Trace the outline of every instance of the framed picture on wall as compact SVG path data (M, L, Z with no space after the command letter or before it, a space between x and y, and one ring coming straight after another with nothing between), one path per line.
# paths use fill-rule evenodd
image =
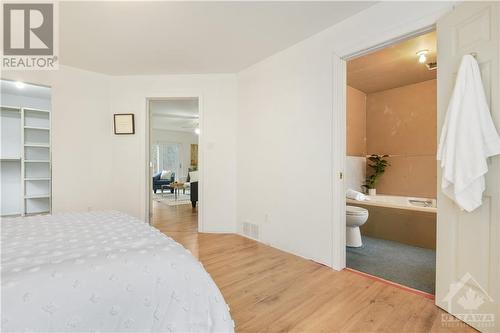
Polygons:
M114 134L118 135L129 134L135 134L134 114L114 114Z
M198 144L191 144L191 157L190 155L191 159L191 166L197 166L198 164Z

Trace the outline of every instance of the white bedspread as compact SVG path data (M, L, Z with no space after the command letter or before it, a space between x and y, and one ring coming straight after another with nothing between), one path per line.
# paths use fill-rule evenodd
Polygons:
M2 255L2 332L78 332L234 332L234 327L227 306L218 288L200 263L182 246L146 224L125 214L117 212L88 212L2 219L1 225Z

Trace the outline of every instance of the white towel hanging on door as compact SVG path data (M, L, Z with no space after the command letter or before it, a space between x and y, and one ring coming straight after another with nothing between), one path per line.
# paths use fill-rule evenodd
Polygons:
M485 95L478 64L474 57L466 54L462 59L440 137L437 159L441 161L442 175L442 191L462 209L471 212L482 204L482 194L485 189L485 182L484 175L488 172L487 158L500 153L500 139L493 123Z

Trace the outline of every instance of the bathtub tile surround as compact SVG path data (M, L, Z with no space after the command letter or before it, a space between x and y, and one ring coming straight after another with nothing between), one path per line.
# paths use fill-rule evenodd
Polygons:
M384 194L406 196L428 197L435 198L437 185L436 143L437 123L436 117L437 103L436 80L431 80L392 89L367 94L366 111L366 138L368 154L387 154L392 156L388 158L390 164L377 186L377 193Z
M345 185L346 189L352 189L356 191L364 192L364 188L362 188L366 177L366 158L359 156L347 156L346 160Z
M436 94L436 80L429 80L423 82L367 94L348 85L347 90L347 143L346 186L358 190L356 181L351 182L352 178L359 178L359 173L353 176L349 174L357 172L357 169L352 170L351 157L373 154L387 154L391 156L386 159L391 163L377 185L377 194L425 197L436 198L437 167L436 160L436 133L437 129L436 114L437 103Z
M367 155L366 136L366 94L363 92L350 86L347 86L347 99L346 103L347 115L346 129L347 137L347 147L346 151L348 156L359 156L363 157Z
M381 195L367 195L365 200L358 200L354 201L351 194L350 196L346 198L348 204L356 204L358 203L372 206L381 207L401 209L406 210L427 212L436 214L437 211L436 204L437 203L435 199L428 198L410 197L397 196Z
M370 202L356 202L356 206L362 207L367 209L369 213L369 220L361 228L361 233L364 235L381 239L389 240L405 244L434 250L436 247L436 211L424 211L424 208L417 209L413 209L386 207L379 205L374 205Z

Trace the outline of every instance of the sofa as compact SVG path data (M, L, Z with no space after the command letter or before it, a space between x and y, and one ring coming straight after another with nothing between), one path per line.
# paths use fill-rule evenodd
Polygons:
M167 185L174 182L175 178L175 174L176 173L172 172L170 179L161 179L161 174L162 173L161 171L153 175L152 179L153 181L153 190L155 194L159 188L161 191L161 186L163 185ZM171 193L175 192L173 191L175 190L171 189Z
M196 208L196 206L198 199L198 171L195 170L191 171L188 174L187 181L189 182L190 186L190 198L192 205L193 208Z
M193 208L196 208L196 206L198 199L198 181L194 181L196 182L190 182L190 198L192 205Z

